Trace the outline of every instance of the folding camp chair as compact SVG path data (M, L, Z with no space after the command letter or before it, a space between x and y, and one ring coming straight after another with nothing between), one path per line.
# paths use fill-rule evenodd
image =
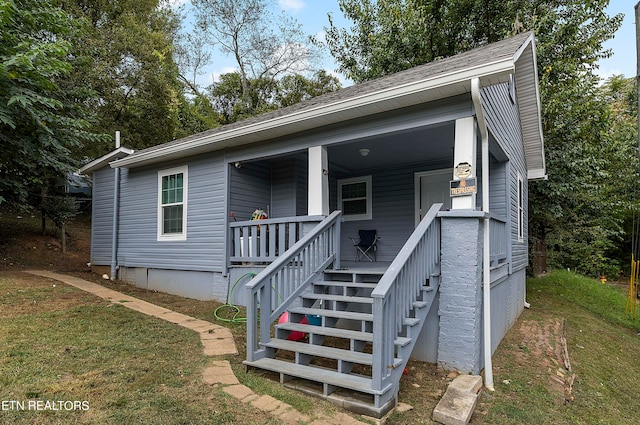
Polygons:
M359 261L364 258L371 262L376 261L377 240L381 238L377 234L377 230L359 230L359 237L350 237L356 249L356 257L355 261Z

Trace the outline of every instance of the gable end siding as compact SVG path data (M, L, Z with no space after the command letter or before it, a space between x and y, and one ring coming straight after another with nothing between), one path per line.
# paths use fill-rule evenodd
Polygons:
M518 241L518 173L525 178L524 190L524 205L528 205L528 194L526 182L527 171L518 110L516 105L511 99L509 92L509 84L505 83L482 88L482 97L488 129L505 152L511 165L506 168L509 173L509 183L508 187L509 203L507 210L507 218L511 236L511 268L513 272L525 268L528 264L528 230L527 226L528 218L528 212L525 207L524 226L524 241Z

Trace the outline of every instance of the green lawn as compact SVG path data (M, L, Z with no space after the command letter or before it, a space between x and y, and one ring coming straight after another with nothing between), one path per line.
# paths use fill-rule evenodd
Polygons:
M0 424L221 424L242 423L255 424L278 423L271 418L253 414L218 388L208 386L201 381L202 371L206 365L198 335L191 331L158 319L145 316L121 306L112 304L62 284L53 286L28 275L3 273L0 277L0 407Z
M207 364L197 335L193 332L110 303L62 284L54 286L37 277L15 272L0 272L0 404L0 424L276 424L277 419L257 413L215 387L202 384L202 372ZM565 272L555 272L544 278L528 280L527 295L532 308L525 310L493 356L495 393L482 392L471 424L637 424L640 405L640 322L625 314L626 290ZM450 378L434 366L411 362L407 374L401 381L400 401L413 404L413 411L392 414L387 424L430 424L432 411ZM334 408L321 401L284 388L255 371L247 374L241 364L244 351L244 325L231 324L241 355L228 356L241 382L258 392L272 395L294 406L303 413ZM180 312L213 321L213 310L218 303L197 301L139 289L117 282L106 285ZM17 402L29 403L66 402L59 410L21 410ZM560 343L564 322L572 372L564 371ZM570 393L559 382L574 377ZM78 408L67 402L79 402Z
M589 279L564 271L557 271L544 278L528 280L527 293L531 308L525 311L498 349L494 357L496 391L492 394L483 393L474 423L499 424L596 424L634 425L640 422L640 321L625 313L626 292L622 288L611 285L603 285L597 280ZM562 386L554 385L552 375L564 369L563 361L557 358L557 335L547 347L547 352L538 353L542 334L546 331L554 335L564 319L566 326L566 338L572 372L565 372L567 381L573 374L575 379L570 394L562 393Z

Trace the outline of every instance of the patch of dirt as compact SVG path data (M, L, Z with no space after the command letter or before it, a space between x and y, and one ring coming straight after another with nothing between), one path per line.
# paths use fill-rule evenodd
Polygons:
M521 350L515 352L516 357L523 366L531 364L532 360L539 365L540 369L548 374L550 393L554 395L554 399L561 404L565 402L566 371L563 366L563 351L561 339L562 337L562 321L556 317L543 322L529 321L521 321L518 328L521 339L519 346Z
M0 208L0 271L23 270L31 268L53 270L64 272L81 271L89 271L87 264L90 260L90 240L91 234L90 213L86 213L78 217L67 226L67 251L63 253L60 238L60 231L48 220L43 233L42 226L42 221L39 213L31 214L21 214L7 208Z

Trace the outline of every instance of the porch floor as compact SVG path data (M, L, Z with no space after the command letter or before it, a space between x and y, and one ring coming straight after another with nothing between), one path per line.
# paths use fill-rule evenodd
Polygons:
M341 260L339 269L326 270L326 272L337 274L341 273L348 274L358 273L361 274L377 274L381 275L384 274L392 262L377 261L373 262L365 261L349 261Z

